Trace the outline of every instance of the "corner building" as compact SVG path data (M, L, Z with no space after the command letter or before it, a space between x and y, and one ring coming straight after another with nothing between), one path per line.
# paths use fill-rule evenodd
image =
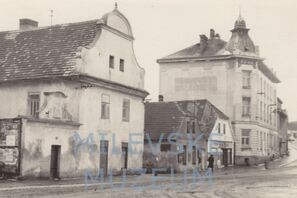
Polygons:
M157 60L160 66L160 95L162 95L165 101L207 99L223 112L231 119L235 138L235 164L254 164L262 162L267 157L273 155L278 155L279 150L277 140L278 138L276 118L277 99L276 90L276 84L281 82L272 70L264 63L264 59L259 54L259 48L253 42L248 33L249 31L243 18L239 16L235 23L234 27L231 31L232 35L228 42L221 39L219 35L211 28L209 38L205 35L200 35L200 43L196 44L165 57Z

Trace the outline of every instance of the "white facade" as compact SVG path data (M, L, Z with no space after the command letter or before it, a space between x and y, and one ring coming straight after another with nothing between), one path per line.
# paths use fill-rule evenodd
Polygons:
M135 57L133 47L133 37L131 27L128 20L116 9L99 19L97 24L101 27L91 45L79 48L77 52L77 58L75 62L75 67L80 76L71 78L62 78L19 81L0 84L0 103L0 118L12 118L21 117L23 122L21 172L21 176L39 176L46 177L51 176L51 169L53 146L61 147L57 166L60 177L83 176L85 170L90 170L95 176L102 164L107 164L107 171L119 172L123 168L133 169L142 167L143 136L144 126L144 106L143 101L148 93L144 89L144 69L139 66ZM103 132L108 143L106 162L101 161L100 139ZM31 107L30 94L39 95L37 107ZM134 153L127 153L127 166L125 167L123 145L127 146ZM32 109L38 108L38 116L33 117L29 114ZM113 68L110 67L110 55L114 58ZM94 137L91 142L86 142L90 137Z

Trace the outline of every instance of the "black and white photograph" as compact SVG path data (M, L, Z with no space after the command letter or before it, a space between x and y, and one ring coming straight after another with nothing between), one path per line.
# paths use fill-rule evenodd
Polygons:
M94 0L0 0L0 198L232 198L297 198L297 91L297 1L292 0Z

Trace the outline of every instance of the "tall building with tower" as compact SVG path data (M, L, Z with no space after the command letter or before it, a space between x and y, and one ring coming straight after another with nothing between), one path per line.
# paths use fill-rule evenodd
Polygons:
M280 82L275 73L265 64L264 59L260 56L258 46L255 45L249 35L249 30L244 19L240 16L235 22L234 27L231 31L231 38L226 42L211 28L209 38L205 35L200 35L200 42L163 58L157 60L160 66L160 83L159 92L164 101L207 99L228 116L232 120L232 124L235 137L235 164L254 163L259 163L268 156L277 155L279 151L278 147L277 118L276 113L277 103L276 84Z

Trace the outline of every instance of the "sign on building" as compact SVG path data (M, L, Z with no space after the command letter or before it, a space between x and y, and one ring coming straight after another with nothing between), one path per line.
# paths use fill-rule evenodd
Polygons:
M1 119L0 122L0 170L1 172L16 175L18 175L20 171L20 160L21 138L21 119Z

